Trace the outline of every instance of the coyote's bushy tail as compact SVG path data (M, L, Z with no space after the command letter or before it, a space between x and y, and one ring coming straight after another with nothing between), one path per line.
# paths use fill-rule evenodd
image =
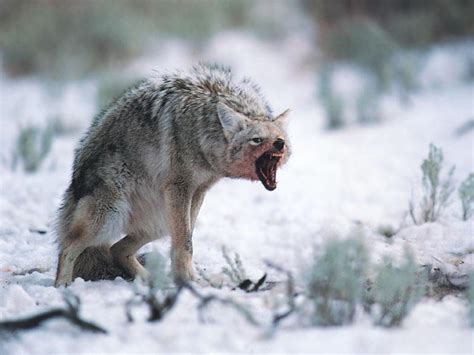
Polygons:
M62 247L69 228L71 224L77 205L77 203L74 198L72 189L71 185L65 192L61 206L59 209L55 222L55 226L54 226L56 237L56 241L59 247Z

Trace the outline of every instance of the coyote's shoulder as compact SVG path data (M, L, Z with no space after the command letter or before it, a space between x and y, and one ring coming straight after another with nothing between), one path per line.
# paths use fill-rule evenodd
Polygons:
M58 238L60 250L56 285L72 282L75 261L86 248L101 245L103 250L110 252L111 260L128 274L146 277L146 273L135 257L136 251L143 245L164 235L171 235L173 271L177 280L188 280L193 278L191 259L192 253L191 236L198 213L206 192L219 178L226 177L260 180L268 190L276 189L276 169L288 159L290 153L286 128L286 112L274 118L269 105L256 85L249 79L236 80L229 69L214 65L199 65L189 71L163 75L142 81L118 98L99 115L94 120L76 151L71 182L65 194L58 218ZM87 262L89 252L81 256L80 262ZM79 264L75 270L85 270Z

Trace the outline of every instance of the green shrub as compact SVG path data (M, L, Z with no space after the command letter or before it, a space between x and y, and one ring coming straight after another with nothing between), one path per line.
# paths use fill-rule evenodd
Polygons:
M458 190L458 194L461 201L462 207L462 219L466 221L467 220L472 217L473 213L474 195L474 173L470 173L468 177L463 181Z
M325 111L326 109L326 115L328 122L328 129L336 129L341 127L345 125L343 118L343 101L339 96L334 95L327 98L327 101L324 101Z
M419 46L455 37L468 37L474 33L474 28L472 24L472 14L474 10L474 3L469 0L433 0L429 1L423 0L369 0L357 1L349 0L327 1L302 0L305 12L309 14L320 27L323 38L339 24L357 18L367 18L381 26L398 42L408 47Z
M412 219L415 224L420 224L428 222L433 222L438 220L445 208L449 205L451 196L454 190L454 185L452 179L455 167L451 167L446 177L442 178L441 173L444 159L442 150L431 143L430 145L428 158L424 160L421 166L422 174L423 197L419 205L419 212L418 216L413 198L409 203L409 212Z
M356 310L359 306L369 313L376 325L387 327L399 326L404 319L425 294L427 284L425 274L418 272L418 268L412 253L406 249L402 260L397 264L393 258L385 257L381 263L376 265L371 265L368 259L368 250L357 236L343 240L331 239L322 244L320 254L316 256L311 266L305 273L305 301L301 303L300 309L313 325L324 326L332 326L352 323ZM373 281L367 279L368 274L373 274Z
M394 260L388 257L384 258L383 262L375 267L375 277L372 286L365 299L365 308L369 311L373 318L375 324L387 327L399 326L401 322L408 314L411 309L417 304L424 294L424 283L421 276L417 272L417 266L411 253L406 249L402 263L398 266L394 266Z
M366 124L375 123L381 120L379 104L380 97L377 91L373 87L367 86L361 93L358 97L356 103L357 119L359 123Z
M57 78L63 78L77 77L96 68L118 63L132 55L137 54L140 48L149 37L145 22L140 20L136 11L126 11L129 7L125 1L85 1L81 2L67 1L54 1L46 3L26 1L21 0L17 2L8 2L6 8L11 12L5 19L0 27L0 37L2 44L3 64L8 73L12 75L19 75L39 72Z
M348 324L353 320L357 306L360 302L363 294L368 261L367 251L363 243L357 237L344 240L332 239L323 244L320 255L316 257L307 274L306 296L311 304L312 312L310 316L312 324L326 326Z
M468 292L469 312L469 318L471 327L474 327L474 272L471 272L470 275Z
M390 60L398 49L397 43L379 26L375 23L369 20L356 19L352 21L346 21L329 33L327 38L323 43L325 50L335 58L345 60L349 60L373 74L376 79L378 89L387 89L389 80L389 69Z
M399 41L405 45L409 46L420 45L428 45L433 39L436 19L431 13L423 12L415 12L411 13L408 13L403 16L394 16L387 21L385 25L387 30Z
M331 67L325 66L321 71L319 75L319 80L318 84L319 90L319 96L322 104L325 110L327 125L327 129L337 129L343 127L345 123L343 116L343 100L338 95L333 92L332 81L333 73Z
M145 268L148 272L149 276L148 285L150 288L150 293L153 294L160 289L162 291L172 286L172 282L169 276L169 272L167 270L167 259L158 252L153 252L146 255L145 264Z
M406 249L403 260L399 266L395 266L393 259L386 257L381 264L377 265L375 269L375 277L372 286L365 299L366 304L366 308L372 316L375 324L387 327L399 326L402 321L421 299L425 292L426 283L423 278L422 274L419 274L413 255Z
M222 268L222 272L229 277L230 281L236 286L248 279L247 275L244 269L242 262L238 253L235 253L233 259L229 254L227 249L224 245L222 248L222 254L226 262L227 266Z
M346 20L330 32L322 45L332 58L348 61L356 65L367 73L370 83L363 91L362 95L371 99L373 103L377 103L378 96L382 93L394 90L404 99L412 94L417 89L417 81L418 57L413 54L404 53L399 55L404 50L389 33L375 22L368 19Z
M227 28L246 26L260 33L265 31L275 33L282 28L281 22L265 13L262 17L254 12L256 5L252 0L161 0L157 1L143 0L84 0L80 1L68 0L35 1L27 0L3 0L0 4L0 40L2 51L2 64L6 72L12 76L19 75L40 74L59 79L74 79L111 66L119 67L131 58L146 52L150 47L162 38L177 37L198 44L209 39L212 33ZM266 3L267 8L271 10L279 4Z
M44 129L37 127L31 126L22 129L17 139L17 143L16 156L21 162L26 172L33 172L37 171L43 161L48 154L52 146L53 132L52 126Z
M421 56L415 52L409 52L402 47L377 23L366 18L356 18L343 21L329 30L323 38L322 46L327 55L326 63L337 61L353 64L357 70L364 74L366 80L356 98L355 107L355 115L359 123L365 124L378 122L382 120L380 102L382 95L386 93L395 93L403 104L409 104L411 95L419 88L418 78ZM319 95L325 110L329 128L338 128L344 125L343 112L343 100L334 93L332 80L333 74L332 65L324 64L319 77Z

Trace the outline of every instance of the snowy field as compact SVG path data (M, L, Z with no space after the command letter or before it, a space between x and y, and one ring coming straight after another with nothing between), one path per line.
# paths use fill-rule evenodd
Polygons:
M263 260L270 260L296 274L310 259L314 248L328 238L346 236L356 229L363 234L372 260L380 261L383 255L400 256L406 245L410 246L419 264L439 267L451 283L465 285L467 272L473 268L474 236L473 221L461 222L461 206L456 195L440 222L414 226L406 214L412 190L416 193L421 181L420 165L431 142L444 149L445 167L456 164L455 181L459 183L474 169L473 130L461 136L455 134L456 129L474 117L474 84L461 79L464 66L458 56L474 47L471 42L456 48L434 48L421 72L422 90L413 97L410 106L402 107L395 97L386 97L383 102L384 122L369 126L356 126L333 132L324 131L323 112L316 95L316 69L308 64L310 45L302 38L289 38L276 46L234 33L224 33L213 39L199 56L182 44L171 42L155 53L135 62L127 70L136 75L157 75L153 72L186 67L200 60L210 60L230 65L238 75L248 75L260 84L275 112L291 108L290 135L293 147L293 157L278 175L279 185L275 192L268 192L259 183L225 180L218 183L207 195L194 234L194 261L210 275L220 274L225 263L221 251L222 246L239 254L250 278L255 280L268 271L268 281L282 281L282 275L268 269ZM388 329L374 326L366 314L359 312L353 325L330 328L299 326L292 322L284 323L272 337L266 336L265 327L250 326L241 315L223 306L214 305L205 311L207 322L199 321L196 298L184 291L176 305L163 321L151 323L138 311L133 323L127 322L124 305L133 295L132 284L123 280L87 282L77 278L69 289L82 300L81 316L107 329L108 335L85 333L64 320L52 320L38 328L0 339L0 354L62 353L165 353L190 352L297 353L472 353L474 332L469 326L467 300L458 294L451 294L441 299L427 298L421 301L398 328ZM63 288L53 288L57 255L51 223L70 176L74 148L96 109L96 85L94 81L74 82L58 92L46 89L39 80L10 81L0 76L1 106L0 201L0 321L35 314L63 304ZM37 173L29 174L13 168L12 148L20 128L30 122L43 123L51 116L58 116L72 132L55 138L52 151ZM247 305L264 324L270 319L273 299L279 288L249 294L229 287L229 280L224 278L224 288L197 286L202 293L216 293ZM143 247L145 252L157 250L168 256L170 243L167 238ZM389 240L377 232L378 227L387 224L400 231ZM356 85L356 77L348 75L340 77L339 84L347 92Z

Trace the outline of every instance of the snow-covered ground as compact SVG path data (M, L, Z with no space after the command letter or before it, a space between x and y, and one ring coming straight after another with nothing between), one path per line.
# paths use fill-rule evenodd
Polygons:
M194 234L195 263L211 274L219 274L225 263L220 250L223 245L239 254L250 277L256 279L269 270L262 261L268 259L296 273L310 259L313 248L332 236L347 236L355 227L362 231L373 260L380 260L384 254L399 256L406 245L410 245L419 264L433 264L442 269L453 282L465 282L466 271L473 268L474 236L473 221L461 222L461 206L456 196L441 221L413 227L406 214L410 197L420 184L420 165L431 141L444 150L446 167L456 164L455 180L458 184L474 169L473 130L459 137L454 131L474 116L474 83L462 80L463 62L452 48L433 50L421 76L426 87L414 96L410 107L401 107L395 97L384 101L384 122L370 126L357 126L334 132L324 131L323 111L316 99L316 68L309 65L310 47L307 41L297 37L272 45L237 33L224 33L213 39L199 56L181 43L170 43L154 54L135 62L128 70L145 75L157 75L153 71L186 67L199 60L211 60L231 65L237 74L252 76L260 85L277 113L291 107L290 135L293 147L293 157L279 174L279 186L272 194L257 183L223 180L212 189L205 200ZM386 329L373 326L366 315L360 314L353 325L332 328L284 326L271 338L265 337L263 329L249 325L240 315L221 306L213 306L206 312L209 322L200 323L196 309L197 300L188 293L183 293L176 306L162 322L150 323L143 317L130 324L126 320L124 304L134 294L131 284L123 280L88 282L77 279L69 289L82 300L81 316L108 329L109 335L86 334L64 320L53 320L34 330L23 332L7 341L0 337L0 350L3 354L60 353L205 352L284 353L473 353L473 332L468 323L468 304L464 298L454 295L445 296L441 301L427 298L418 304L399 329ZM93 82L74 82L59 92L47 92L39 80L12 81L0 76L1 104L0 205L0 320L30 315L64 304L62 297L64 290L53 287L57 255L52 232L52 220L70 175L74 147L95 111L95 87ZM19 129L28 122L43 124L53 115L77 133L56 137L51 153L37 173L25 174L18 168L13 171L11 152ZM273 290L249 294L236 289L203 287L200 291L229 296L248 305L263 319L270 317ZM388 224L401 231L388 241L376 232L378 226ZM169 240L161 240L144 247L144 251L157 250L165 254L169 252ZM281 275L269 272L270 281L281 281ZM472 43L461 45L472 52ZM348 75L347 87L354 84Z

